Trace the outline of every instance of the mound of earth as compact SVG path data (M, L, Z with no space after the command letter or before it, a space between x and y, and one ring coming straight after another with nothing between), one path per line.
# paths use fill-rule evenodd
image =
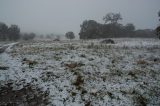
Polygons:
M101 43L106 44L115 44L114 40L110 39L106 39L102 41L101 42Z

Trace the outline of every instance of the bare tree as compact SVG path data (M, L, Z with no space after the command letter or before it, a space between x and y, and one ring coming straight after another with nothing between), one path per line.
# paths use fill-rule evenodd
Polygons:
M120 20L122 20L121 14L119 13L107 13L109 14L105 14L107 15L103 17L104 22L106 23L110 22L113 23L111 24L116 23Z

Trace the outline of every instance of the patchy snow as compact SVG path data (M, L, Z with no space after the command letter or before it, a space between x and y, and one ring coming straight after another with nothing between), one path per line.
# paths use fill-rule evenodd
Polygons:
M11 52L12 49L14 45L18 44L18 42L13 42L15 43L12 43L4 45L5 46L7 46L7 50L6 48L5 52Z
M49 97L50 105L63 106L81 106L88 105L98 106L96 105L105 106L116 105L125 106L143 105L154 106L152 105L159 106L160 104L160 76L160 41L155 39L114 39L117 44L99 44L100 40L80 41L62 41L58 42L50 41L38 41L26 42L14 43L7 45L9 46L6 53L0 54L0 65L7 66L10 68L7 70L0 70L0 84L2 85L6 83L10 80L15 81L18 85L14 85L14 89L21 89L25 84L29 83L42 87L44 91L49 90Z

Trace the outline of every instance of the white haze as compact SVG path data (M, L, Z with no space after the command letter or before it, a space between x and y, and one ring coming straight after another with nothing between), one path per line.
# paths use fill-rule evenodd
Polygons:
M7 23L7 25L13 24L17 24L21 29L22 32L33 32L45 34L50 33L54 33L63 34L68 31L72 31L76 33L77 36L80 30L80 24L85 20L93 19L101 23L103 23L102 18L106 13L113 12L118 13L120 12L123 18L122 24L130 23L134 23L135 27L144 29L149 28L154 29L158 24L158 17L157 13L160 9L159 4L160 4L160 0L1 0L0 3L0 21L3 22Z

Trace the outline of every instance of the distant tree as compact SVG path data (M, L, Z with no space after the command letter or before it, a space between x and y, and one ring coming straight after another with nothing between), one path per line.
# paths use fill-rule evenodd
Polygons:
M160 39L160 27L159 25L156 29L156 33L159 39ZM158 17L160 17L160 10L158 13ZM160 22L160 19L159 20Z
M156 32L159 39L160 39L160 27L159 25L156 29Z
M48 39L52 39L52 36L49 34L47 34L46 37Z
M131 32L132 30L132 32L135 31L135 27L132 23L128 23L125 27L126 30Z
M56 35L56 39L60 39L59 40L61 39L60 35Z
M9 32L9 40L14 40L15 41L20 39L20 28L16 25L11 25L8 30Z
M35 38L36 34L34 33L23 33L25 34L20 34L22 35L22 39L27 41L28 40L33 40Z
M34 33L30 33L29 36L32 41L36 36L36 34Z
M135 33L134 37L148 38L155 38L156 36L154 30L150 29L139 29L135 31Z
M8 39L8 26L4 23L0 22L0 40L4 40L4 41Z
M127 36L133 37L135 30L135 26L131 23L126 24L124 27L126 37Z
M60 41L60 37L61 39L60 35L55 35L54 41Z
M116 23L120 20L122 20L121 14L119 13L107 13L109 14L105 14L107 15L103 17L103 19L105 23L105 24L109 22L113 24L114 23Z
M66 38L71 40L72 39L76 38L75 37L74 33L70 31L71 32L67 32L65 35Z
M44 38L44 35L42 35L38 36L42 39Z
M55 34L51 33L50 35L53 39L55 36Z

